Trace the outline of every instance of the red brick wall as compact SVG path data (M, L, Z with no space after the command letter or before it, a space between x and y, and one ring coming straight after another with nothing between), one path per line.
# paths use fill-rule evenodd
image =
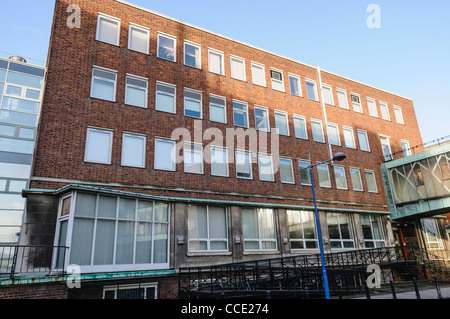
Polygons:
M311 141L310 118L323 119L321 104L306 98L305 78L317 79L317 73L315 69L198 29L190 27L112 0L97 1L87 0L58 0L49 55L48 78L41 119L33 176L168 187L168 191L150 191L156 194L181 196L186 195L170 191L170 188L203 189L215 191L311 198L311 188L299 185L299 169L295 160L311 157L313 162L330 158L327 145ZM270 123L274 128L274 109L288 111L290 137L280 136L280 154L293 158L296 185L281 184L279 174L275 174L275 182L259 182L257 164L253 165L253 180L235 179L235 165L229 165L230 178L210 176L210 165L205 164L204 175L184 174L182 162L175 172L153 171L154 136L169 137L175 128L186 127L193 133L194 119L183 116L183 87L201 90L203 94L203 128L216 127L223 131L233 123L231 100L236 99L248 102L250 127L254 127L253 104L269 107ZM353 127L357 145L356 128L368 131L371 153L334 146L332 152L343 151L349 156L345 161L348 185L351 190L349 166L360 167L365 190L364 168L376 170L378 194L348 190L336 190L333 173L330 169L333 189L317 189L317 197L335 201L365 203L367 208L374 204L375 209L383 210L378 205L387 205L379 169L381 150L378 133L390 136L392 152L401 150L400 139L408 139L411 146L422 144L412 101L323 71L322 82L333 86L334 101L338 105L335 87L346 89L351 110L350 92L360 93L364 114L360 114L334 106L326 106L328 121L339 124L341 145L343 141L342 125ZM87 125L114 129L114 135L111 166L83 162ZM122 131L141 133L147 135L146 169L120 166ZM91 75L93 64L118 71L116 103L90 98ZM149 81L148 109L124 105L126 73L147 77ZM120 47L96 41L95 37L98 11L121 19ZM177 85L177 115L155 111L155 90L156 80L172 83ZM129 21L150 28L150 55L127 50ZM177 37L177 63L156 58L157 30ZM227 102L227 125L209 122L208 93L226 96ZM202 70L183 65L183 39L201 44L202 56ZM224 51L225 77L208 72L207 47ZM378 119L369 117L366 101L367 96L387 102L390 110L390 122L381 119L380 110ZM247 82L238 81L230 77L230 53L245 58ZM265 64L267 89L251 83L250 60ZM82 9L81 29L69 29L66 24L68 4L77 3ZM307 117L309 141L294 138L293 113ZM270 67L283 70L286 93L271 90ZM288 72L301 76L303 98L289 95ZM396 124L392 105L402 106L405 125ZM33 181L31 188L56 188L65 184ZM151 192L137 187L125 189L130 191ZM207 196L214 198L228 199L225 195ZM241 200L256 200L242 197ZM211 141L204 141L205 146Z
M0 287L0 299L67 299L67 288L66 284L35 284L19 285L15 285Z

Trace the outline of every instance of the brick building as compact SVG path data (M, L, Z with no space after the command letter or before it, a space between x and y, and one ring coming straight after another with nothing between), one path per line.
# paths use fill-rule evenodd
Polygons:
M77 0L81 15L81 28L69 24L74 1L58 0L56 4L49 54L47 77L30 188L22 192L26 200L25 230L20 243L69 247L54 251L52 269L58 270L74 264L79 265L84 285L100 288L99 296L116 298L122 285L140 284L149 295L167 298L173 295L176 283L173 278L180 267L226 263L318 252L311 182L308 174L300 168L331 158L336 152L343 152L348 157L342 162L316 166L314 180L325 252L389 246L395 245L379 165L409 145L422 145L412 100L406 98L173 19L120 0Z

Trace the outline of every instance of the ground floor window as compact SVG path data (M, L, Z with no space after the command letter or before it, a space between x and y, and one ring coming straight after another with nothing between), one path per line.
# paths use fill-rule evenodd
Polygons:
M274 211L272 209L242 208L242 220L244 243L244 250L276 250L277 248L276 238L275 217Z
M287 212L289 232L290 241L291 249L317 249L318 247L316 227L314 212L310 211L306 211L288 210Z
M427 248L433 249L439 249L443 248L443 245L437 222L435 219L431 218L424 218L426 219L421 219L422 228L423 230Z
M133 285L125 285L109 286L105 286L103 290L103 299L157 299L157 284L137 284Z
M331 249L351 249L355 248L354 244L353 233L351 223L350 215L345 213L327 213L327 221L330 240Z
M372 248L385 247L385 242L383 229L381 219L381 217L377 215L367 215L363 214L365 215L361 215L361 223L363 231L365 247L368 248Z

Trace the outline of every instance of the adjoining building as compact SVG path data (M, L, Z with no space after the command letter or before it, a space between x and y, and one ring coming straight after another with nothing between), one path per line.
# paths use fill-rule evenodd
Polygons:
M212 265L317 253L319 248L315 222L311 179L304 167L330 158L337 152L345 152L346 161L317 166L313 175L325 252L329 253L391 246L395 245L380 165L406 146L422 144L412 100L211 32L120 0L78 0L82 21L81 28L69 28L67 23L69 0L57 0L48 59L48 73L30 187L22 192L26 200L26 216L20 244L50 247L48 262L50 274L57 275L74 268L80 276L82 288L70 290L76 297L120 298L121 294L137 292L146 298L172 298L177 296L177 272L182 267ZM24 266L36 268L31 258L22 258ZM66 297L65 282L61 281L59 288ZM50 280L46 277L37 282L44 284Z

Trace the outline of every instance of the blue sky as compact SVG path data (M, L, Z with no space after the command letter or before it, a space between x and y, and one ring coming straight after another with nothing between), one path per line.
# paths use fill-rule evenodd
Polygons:
M307 1L299 0L229 0L225 1L213 0L130 0L128 1L177 19L311 65L320 65L321 68L412 99L424 143L450 134L450 100L447 96L450 92L450 0L417 1L395 0L340 0ZM46 61L54 6L54 0L3 0L0 15L0 50ZM370 4L377 4L381 10L381 29L371 29L367 27L366 21L370 14L366 10Z

